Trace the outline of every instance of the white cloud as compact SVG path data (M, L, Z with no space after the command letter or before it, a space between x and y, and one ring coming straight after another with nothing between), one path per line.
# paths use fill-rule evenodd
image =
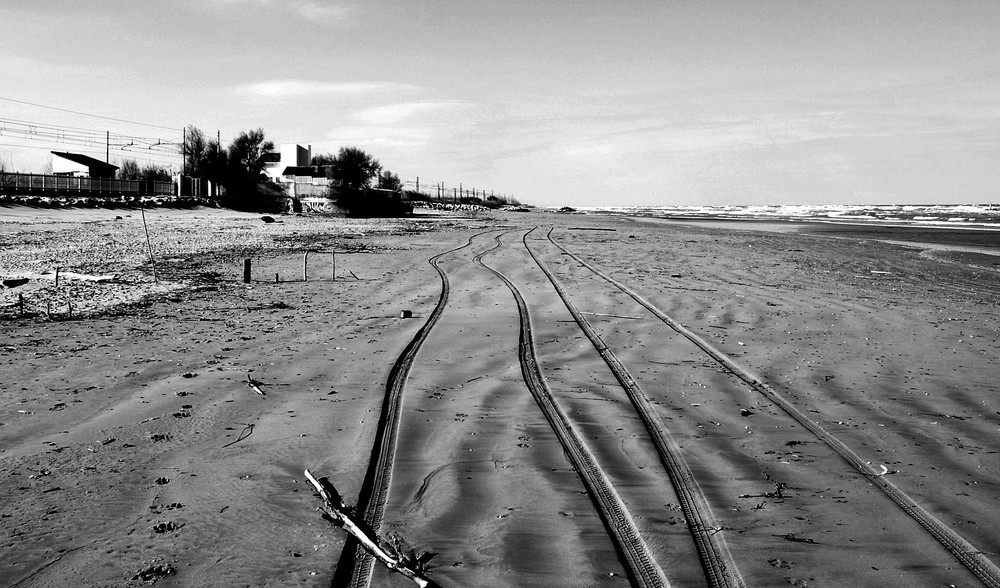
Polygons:
M423 101L392 104L366 109L355 114L355 118L365 123L376 125L391 125L414 117L421 116L425 119L429 118L452 117L458 114L466 112L474 108L474 104L469 102L444 100L446 101Z
M346 126L333 129L326 135L328 144L337 146L354 145L402 148L414 148L426 145L431 137L426 129L411 127L353 126Z
M297 2L291 3L292 10L305 19L310 21L321 22L331 24L338 24L347 21L352 9L342 6L334 6L311 2Z
M351 7L337 4L316 2L312 0L199 0L206 5L216 8L229 8L249 5L261 7L266 6L274 6L285 10L299 17L312 22L319 22L325 24L341 24L347 22L353 10Z
M413 85L390 82L327 82L297 79L278 79L276 80L267 80L239 86L235 89L239 93L258 97L275 98L294 98L335 95L365 95L377 93L383 93L388 94L414 91L419 89Z

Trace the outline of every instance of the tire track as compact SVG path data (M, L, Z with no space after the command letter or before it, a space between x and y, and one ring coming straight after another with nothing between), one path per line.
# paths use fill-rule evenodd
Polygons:
M920 525L986 586L1000 588L1000 568L969 542L930 513L869 465L851 449L817 423L811 420L777 392L759 378L646 300L634 291L596 268L556 242L552 237L550 230L546 237L554 246L587 269L622 291L672 329L689 340L727 370L777 406L791 418L826 445L877 488Z
M565 288L534 253L526 242L529 231L521 238L525 248L541 271L545 274L569 312L591 342L595 349L611 370L631 402L657 452L675 490L700 558L710 587L744 587L745 583L723 539L717 535L719 529L706 498L683 457L681 451L637 382L571 300Z
M621 499L574 428L569 418L556 402L541 373L535 352L531 321L526 304L519 290L505 275L482 261L482 257L502 246L499 234L494 247L476 256L474 261L490 271L504 282L515 298L520 319L518 354L524 380L529 389L590 495L623 560L632 585L642 587L668 587L669 583L664 573L652 556Z
M442 257L470 246L475 238L494 231L485 231L470 236L465 244L433 256L427 261L437 272L441 280L441 292L437 304L425 323L406 346L391 368L386 384L385 393L370 461L359 495L356 511L361 515L361 521L377 533L382 521L395 456L403 388L417 352L442 314L447 304L450 292L450 284L446 274L437 264ZM348 538L337 564L331 586L335 587L366 588L370 585L374 559L354 538Z

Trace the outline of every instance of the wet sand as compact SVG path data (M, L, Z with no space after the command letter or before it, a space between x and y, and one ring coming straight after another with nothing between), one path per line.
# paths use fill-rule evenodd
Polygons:
M1000 407L996 406L998 271L988 264L878 240L871 235L747 230L622 218L531 212L440 219L368 232L360 239L370 246L338 257L338 281L321 254L310 258L311 280L300 281L302 251L317 241L345 247L362 228L286 216L279 240L184 257L169 249L188 242L184 231L261 231L250 216L225 220L188 214L175 239L161 239L158 256L185 258L167 277L179 286L166 294L150 291L143 302L76 318L14 317L7 308L0 323L0 528L0 585L139 586L146 577L161 586L236 585L330 585L339 567L348 565L343 532L321 520L302 469L329 477L350 504L362 497L391 372L407 345L441 306L401 383L398 428L378 531L435 553L429 574L443 586L624 586L662 577L674 585L722 585L710 575L721 566L745 585L977 585L994 573L1000 526ZM242 254L262 246L251 285L240 282ZM406 580L375 568L372 586L407 586ZM83 221L62 219L48 231L76 230ZM894 489L919 509L916 516L894 501ZM533 361L541 378L533 388L525 383ZM262 397L245 384L248 373L261 384ZM94 239L115 229L105 219ZM977 553L961 562L968 544Z

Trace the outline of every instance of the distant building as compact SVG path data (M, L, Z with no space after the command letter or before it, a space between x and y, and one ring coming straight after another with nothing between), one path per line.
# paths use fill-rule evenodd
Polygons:
M64 152L52 151L52 174L57 175L63 175L77 177L104 178L113 179L119 167L86 155Z
M312 160L311 145L304 146L296 144L281 144L279 150L278 157L266 163L264 173L274 182L282 185L289 197L296 198L325 196L330 182L324 168L310 165Z
M305 167L310 166L312 157L311 152L311 145L304 146L296 144L281 144L276 158L272 155L265 165L264 173L274 182L281 182L286 168L291 167Z

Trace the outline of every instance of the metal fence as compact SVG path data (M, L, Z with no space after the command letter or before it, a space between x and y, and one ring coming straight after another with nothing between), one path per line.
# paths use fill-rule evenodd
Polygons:
M175 186L173 182L111 179L67 176L0 172L0 194L29 195L49 195L53 196L66 195L137 195L166 196L175 194Z

